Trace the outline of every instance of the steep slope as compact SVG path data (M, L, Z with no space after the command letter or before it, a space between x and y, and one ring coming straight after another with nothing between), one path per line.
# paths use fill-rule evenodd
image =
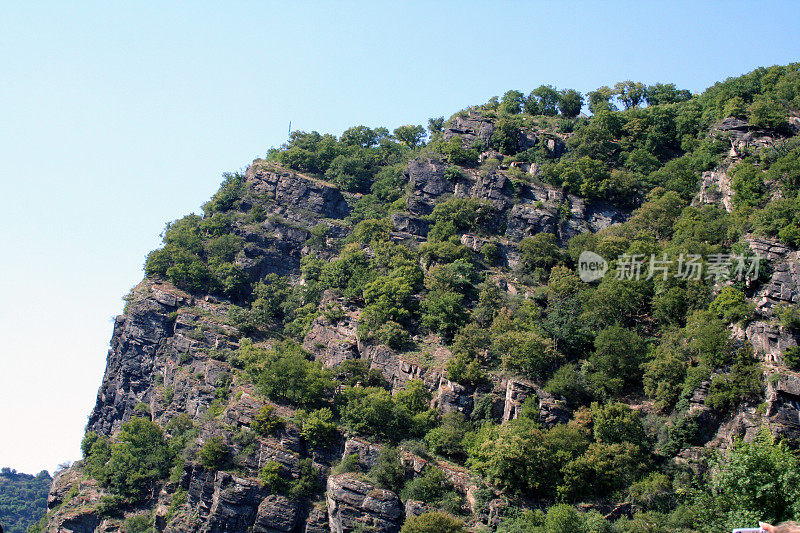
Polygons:
M55 478L42 531L335 531L395 531L418 515L454 514L472 530L542 530L561 513L580 528L635 530L644 521L662 522L668 530L725 529L736 516L707 484L724 482L714 465L742 449L737 437L794 457L774 436L795 447L800 443L800 315L797 308L800 286L797 121L797 64L726 81L695 97L665 85L648 88L650 106L640 107L625 84L616 96L625 111L590 93L594 117L555 117L542 88L514 107L515 93L431 123L429 142L421 143L422 128L352 128L339 137L296 131L287 145L252 163L243 175L229 174L203 212L168 224L163 247L148 256L145 279L128 294L125 312L116 319L104 376L82 446L84 458ZM591 283L581 281L583 251L607 260L607 276ZM762 518L783 519L795 511L764 505ZM688 256L704 275L686 275Z

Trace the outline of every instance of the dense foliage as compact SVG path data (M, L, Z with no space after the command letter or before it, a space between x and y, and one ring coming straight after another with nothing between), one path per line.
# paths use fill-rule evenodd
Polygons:
M25 533L29 525L36 524L46 511L48 493L52 479L47 471L43 471L34 476L17 472L13 469L4 466L0 472L0 523L5 533Z
M242 441L267 438L289 423L297 427L307 450L322 451L340 445L342 434L363 436L385 445L372 470L362 471L357 457L343 457L337 472L356 472L407 500L421 500L437 510L407 521L402 531L462 531L465 502L439 464L448 463L478 476L484 500L498 495L509 504L497 532L640 531L721 530L758 521L797 518L797 453L765 434L702 461L710 468L687 469L672 459L683 450L708 444L721 424L742 405L757 410L764 391L763 370L754 352L732 338L731 329L745 327L754 317L753 295L763 286L767 264L758 277L727 279L714 261L736 254L745 260L749 235L772 237L794 248L800 244L800 144L787 119L800 110L800 64L764 69L724 81L697 96L669 85L626 81L585 94L543 85L526 94L515 89L447 120L431 118L428 129L410 124L393 130L356 126L338 136L296 131L282 148L270 150L267 161L331 184L345 192L351 214L345 219L292 228L307 237L298 277L248 277L242 228L274 228L266 216L273 199L258 197L241 174L230 174L200 215L190 215L166 226L163 247L148 255L145 272L192 293L217 295L230 306L226 321L240 332L238 348L218 356L269 405L258 412ZM85 470L111 492L129 502L145 498L159 480L187 459L213 470L238 468L230 437L207 437L193 455L186 452L193 428L163 431L147 418L133 418L112 438L88 434L84 442ZM445 194L420 222L430 229L420 240L398 238L392 215L409 215L404 170L412 157L441 162L445 181L456 183L502 175L513 199L534 209L545 209L529 192L544 183L561 189L555 233L542 232L516 240L509 238L501 202ZM314 360L303 341L313 324L335 325L357 314L358 343L387 350L421 367L434 367L471 397L465 412L437 412L429 386L419 378L390 384L363 360L347 360L330 368ZM734 193L731 209L696 201L702 174L725 163L735 139L715 125L729 116L748 121L752 132L771 136L769 144L745 146L728 172ZM497 384L509 377L525 380L572 414L568 423L543 424L535 391L524 403L516 419L503 421L497 411ZM572 193L592 207L614 209L628 216L626 222L567 238L566 226L576 207ZM317 473L306 458L299 478L288 483L281 465L269 461L258 474L263 485L301 498L319 491ZM493 122L490 138L466 141L447 127L453 120L478 116ZM588 250L609 261L605 278L587 284L578 276L578 257ZM579 512L574 504L589 503L600 508L624 501L632 503L633 515L611 522L597 511ZM774 322L800 331L796 306L775 309ZM399 450L427 457L430 466L412 475ZM797 350L785 353L786 366L800 368ZM222 413L230 379L220 390L215 408ZM692 275L683 259L691 256L704 275ZM273 403L294 413L282 419ZM655 275L647 275L647 265L662 265Z

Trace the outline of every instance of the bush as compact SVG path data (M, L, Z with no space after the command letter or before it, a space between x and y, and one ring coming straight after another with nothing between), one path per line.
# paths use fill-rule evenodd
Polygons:
M510 370L519 372L532 379L540 379L548 377L553 371L562 357L553 347L551 341L534 331L510 331L494 337L491 348L491 352L502 357L504 367Z
M591 363L599 370L605 373L605 386L613 395L622 392L626 386L630 389L637 386L641 381L641 373L640 366L645 360L647 352L647 346L645 341L636 331L616 325L612 325L600 331L595 339L595 352L590 358Z
M746 300L744 293L732 287L728 286L723 288L713 302L709 305L709 310L725 320L727 323L736 323L745 322L752 316L754 309L754 305Z
M380 488L391 490L395 492L400 492L405 482L406 471L402 463L400 452L396 447L385 446L381 450L375 463L370 470L368 475L375 483Z
M466 434L469 430L469 425L464 414L459 412L451 412L442 416L442 424L428 432L425 437L425 441L432 452L438 454L457 459L463 459L465 455L463 441Z
M767 429L761 429L755 441L748 443L739 441L724 454L719 454L711 471L708 498L701 500L710 512L720 513L722 522L715 529L728 529L739 526L732 521L743 512L748 512L753 519L773 523L800 518L800 465L797 458L784 443L777 443ZM698 523L705 517L699 516ZM707 524L712 525L712 521L708 519Z
M401 533L465 533L467 532L462 521L450 515L441 512L431 511L422 514L418 516L413 516L406 520L401 530Z
M585 498L591 498L600 495L612 495L617 491L627 486L643 473L647 467L646 459L640 447L627 442L613 444L593 443L585 454L567 463L563 469L563 479L558 488L558 493L561 498L571 501L579 501Z
M370 435L389 440L396 440L401 437L408 434L411 424L411 414L403 407L398 405L390 393L384 389L372 387L348 387L337 398L342 423L350 430L363 435Z
M333 412L328 408L321 408L307 413L301 410L296 411L296 417L300 420L301 433L312 448L322 447L331 443L335 436L337 427L334 419Z
M443 471L434 467L428 467L425 471L423 475L412 480L407 483L401 492L400 496L403 501L410 500L420 501L453 512L460 512L462 503L461 498L453 489L452 485L447 479Z
M297 344L290 342L284 342L277 345L275 350L261 352L257 364L250 365L251 371L256 373L256 381L261 392L271 399L277 401L283 401L299 406L308 407L318 405L331 394L335 386L330 377L330 371L322 367L320 363L308 360L305 353Z
M286 486L285 474L281 465L275 461L267 461L259 471L258 477L262 485L263 486L277 492L282 492L285 490Z
M263 437L267 436L277 429L283 426L283 422L277 414L274 405L266 404L262 406L254 417L251 427L255 433Z
M110 442L104 437L99 437L92 443L86 462L90 473L104 486L120 497L134 501L142 498L148 494L156 481L165 478L168 474L172 459L172 455L161 428L155 423L145 418L136 417L123 424L120 431L114 440Z
M222 437L217 436L208 438L198 451L198 458L200 463L203 467L214 471L223 469L229 465L231 459L230 454L230 449Z

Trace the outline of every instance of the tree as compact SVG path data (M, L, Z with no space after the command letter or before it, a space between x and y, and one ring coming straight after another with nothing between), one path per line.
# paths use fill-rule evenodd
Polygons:
M508 90L502 97L500 103L500 110L505 113L510 114L519 114L522 109L524 101L524 94L515 90Z
M378 487L394 491L399 492L405 482L406 471L402 463L402 458L398 449L390 446L384 446L381 450L377 458L375 463L369 471L369 477L375 482Z
M429 293L421 303L422 311L421 321L424 326L440 334L447 339L451 339L467 320L468 316L464 303L464 298L462 294L451 291L437 290Z
M774 523L800 518L800 464L796 455L791 452L784 442L778 443L766 428L762 428L754 441L747 443L739 441L726 452L719 454L711 469L709 499L704 502L720 515L721 527L728 529L742 523L763 521Z
M117 494L127 498L136 499L143 497L150 491L154 482L165 477L168 473L171 462L171 455L162 431L157 424L146 418L136 417L123 424L115 440L111 445L110 456L103 468L101 483Z
M393 440L402 435L408 435L409 430L412 426L411 414L404 407L397 404L391 394L387 390L371 387L349 387L337 396L342 423L350 430L363 435L373 435L388 440Z
M198 458L201 465L206 468L212 470L219 470L225 467L230 462L230 450L224 439L218 436L208 438L198 452Z
M747 321L751 316L754 310L753 304L748 302L743 292L733 287L728 286L723 288L709 307L709 310L720 317L728 323L737 323Z
M416 147L424 138L426 134L426 131L424 127L420 125L405 125L397 128L393 132L396 138L402 143L411 148Z
M545 529L547 533L572 533L583 530L583 521L580 515L572 505L564 504L556 504L548 509L545 518Z
M536 109L538 114L551 116L555 116L557 113L557 108L559 101L559 92L553 87L549 85L541 85L530 93L528 99L536 102Z
M602 494L610 494L628 485L646 470L646 460L640 447L627 442L608 444L596 442L590 445L586 453L571 461L562 468L563 480L558 489L559 497L569 501L579 501L584 498Z
M318 404L333 391L334 384L330 378L330 371L322 367L320 363L307 360L305 354L299 346L290 342L285 342L278 345L277 349L266 353L264 359L259 362L257 372L257 383L261 392L274 401L283 401L296 405L307 407L313 406Z
M518 153L520 149L520 131L521 125L519 117L501 116L495 123L494 131L490 140L490 145L495 149L506 155L514 155Z
M428 119L428 130L430 135L433 136L442 132L444 124L444 117L436 117Z
M464 453L463 439L469 429L469 425L464 414L456 411L445 414L442 418L442 424L428 432L425 437L425 441L432 452L449 457L459 459L463 457Z
M590 112L597 114L601 111L614 111L615 109L614 105L610 103L610 100L614 94L613 90L607 86L603 86L594 91L589 92L588 95L589 100L588 105Z
M412 516L406 520L401 530L401 533L465 533L467 532L462 521L448 514L436 511L430 511L417 516Z
M591 412L595 441L611 444L616 443L630 443L643 448L648 447L648 442L644 427L639 412L631 409L625 404L618 402L601 405L593 403L591 407Z
M579 114L583 105L583 98L580 92L573 89L568 89L566 90L562 90L559 94L559 101L558 106L562 115L568 118L574 118Z
M254 417L251 426L252 430L262 437L265 437L283 425L283 422L277 414L274 405L266 404L262 406Z
M555 369L562 356L553 349L551 341L535 331L516 331L512 330L497 336L493 339L491 351L501 357L505 368L518 372L532 379L540 379L548 377Z
M438 468L429 466L425 470L423 474L406 483L400 495L402 500L412 500L421 501L436 507L443 508L451 512L459 512L461 507L462 499L454 490L452 484L447 478L442 470Z
M333 439L336 433L336 426L333 413L328 407L323 408L307 412L300 410L296 411L296 417L299 419L302 435L310 445L313 448L324 446L330 443Z
M550 275L550 270L560 262L563 258L562 253L556 241L556 236L550 233L543 232L537 234L532 237L527 237L520 242L519 247L521 254L521 265L527 270L532 273L538 273L543 279Z
M776 100L766 96L760 95L753 100L748 109L749 116L751 124L755 126L776 130L780 130L785 129L787 120L787 113Z
M616 94L627 110L638 105L645 100L646 94L646 89L645 85L639 82L634 82L629 80L615 84L614 89L614 94Z
M645 99L649 106L667 104L671 104L689 100L692 96L690 91L686 90L678 90L674 84L671 83L667 84L657 83L646 88Z
M595 339L595 353L591 356L590 360L594 366L605 374L605 378L610 382L608 389L615 394L621 392L625 386L634 387L640 382L641 375L640 366L644 361L647 351L647 346L645 341L636 331L616 325L611 325L600 331Z

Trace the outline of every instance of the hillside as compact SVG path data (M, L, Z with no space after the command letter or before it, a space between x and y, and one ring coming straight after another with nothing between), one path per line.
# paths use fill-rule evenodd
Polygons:
M256 160L242 173L230 173L199 215L189 215L166 225L163 246L147 256L144 280L128 294L124 313L115 320L106 370L82 445L84 458L55 478L40 531L139 531L398 532L451 531L717 531L800 517L800 309L800 64L761 69L717 84L698 96L666 84L623 82L585 95L542 85L527 96L517 90L423 126L347 129L341 136L293 131L287 144Z

